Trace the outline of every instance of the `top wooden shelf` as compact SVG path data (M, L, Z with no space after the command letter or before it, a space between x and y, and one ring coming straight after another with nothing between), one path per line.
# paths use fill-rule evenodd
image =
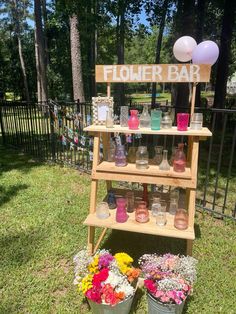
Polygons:
M90 132L113 133L113 132L129 134L140 134L161 135L172 135L187 136L208 137L212 136L212 133L208 128L204 127L200 130L193 130L189 128L188 129L187 131L178 131L176 126L168 129L154 130L149 129L151 128L140 128L137 130L132 130L127 127L121 127L120 125L116 125L115 124L113 128L106 128L106 126L100 125L91 125L89 126L84 128L84 131Z

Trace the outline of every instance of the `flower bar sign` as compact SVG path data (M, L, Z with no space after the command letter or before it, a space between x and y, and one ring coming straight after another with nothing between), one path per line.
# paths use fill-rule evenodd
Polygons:
M211 65L205 64L139 64L135 64L133 65L96 65L96 82L118 82L116 83L123 82L209 82L211 69Z

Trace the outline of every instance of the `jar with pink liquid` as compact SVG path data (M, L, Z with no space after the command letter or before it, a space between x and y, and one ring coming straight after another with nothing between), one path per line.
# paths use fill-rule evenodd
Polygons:
M185 171L186 163L186 158L185 154L183 150L184 145L185 144L182 143L178 144L178 148L175 154L175 155L173 163L173 170L177 172L183 172Z
M188 127L189 119L189 114L187 113L178 113L177 116L177 130L180 131L187 131Z
M147 206L147 203L144 201L139 201L136 205L135 216L135 220L140 223L145 223L149 221L149 214Z

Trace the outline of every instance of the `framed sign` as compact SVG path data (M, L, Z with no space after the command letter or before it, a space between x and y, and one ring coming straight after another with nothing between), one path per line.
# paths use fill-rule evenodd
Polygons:
M106 115L108 110L111 109L113 114L113 97L92 97L93 115L93 124L100 125L105 125L106 121Z

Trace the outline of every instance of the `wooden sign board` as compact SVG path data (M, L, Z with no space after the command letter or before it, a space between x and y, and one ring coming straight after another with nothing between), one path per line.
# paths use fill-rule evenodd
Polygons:
M177 82L209 82L210 79L211 65L207 65L187 64L136 64L132 65L96 65L96 82L112 82L116 83L123 82Z

